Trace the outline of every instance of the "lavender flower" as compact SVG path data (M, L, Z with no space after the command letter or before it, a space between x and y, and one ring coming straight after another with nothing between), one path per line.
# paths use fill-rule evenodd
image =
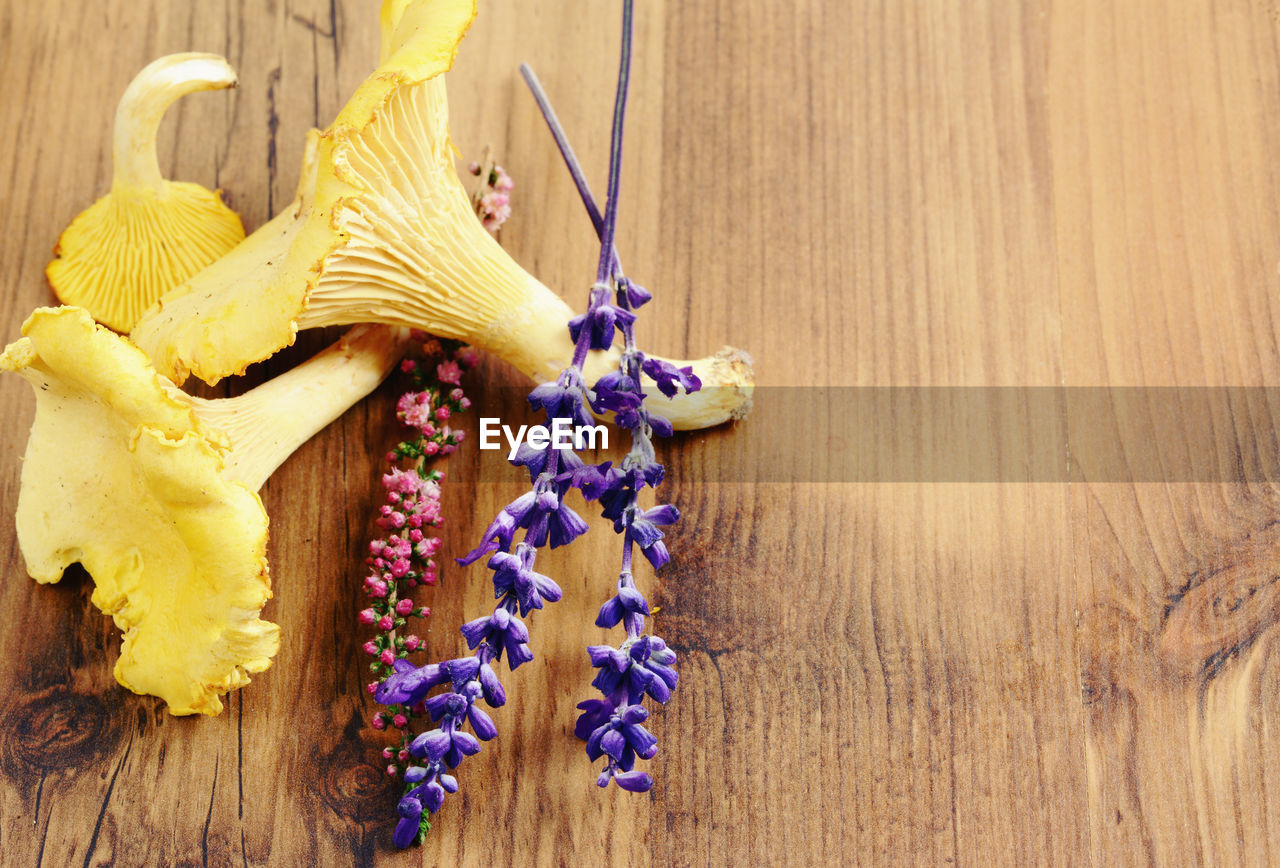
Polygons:
M458 784L450 772L498 733L492 719L477 704L482 700L492 709L507 699L492 665L505 655L511 671L533 658L525 617L562 597L558 583L534 569L539 547L567 545L587 530L587 525L564 501L569 491L577 489L588 500L597 500L622 538L622 565L614 595L602 605L596 623L603 627L624 626L626 635L620 647L594 646L587 650L597 674L593 684L603 697L583 702L575 730L591 760L606 760L596 782L603 787L613 781L626 791L644 792L654 785L651 776L635 769L636 760L653 758L658 739L643 726L650 713L641 703L645 696L666 703L678 681L674 654L660 638L643 634L651 606L633 583L632 556L637 547L656 569L670 560L660 527L676 522L680 513L670 504L641 509L639 491L659 484L666 473L655 457L651 437L671 433L670 422L647 408L641 379L647 375L667 397L701 387L690 369L647 360L634 341L635 310L652 296L623 275L614 244L632 25L632 0L624 0L622 54L614 116L606 214L596 222L602 243L596 279L590 293L588 311L567 324L576 349L571 363L554 382L540 385L529 396L530 405L545 412L548 428L561 418L575 426L593 424L589 409L612 414L616 425L631 433L632 449L620 466L587 464L571 450L523 446L511 462L528 470L532 489L506 506L486 529L478 546L458 561L469 565L487 556L497 602L491 613L464 624L460 630L473 656L397 671L379 699L418 701L438 727L413 739L407 750L419 763L409 768L404 779L413 785L401 802L395 841L401 847L416 840L424 812L435 813ZM589 350L610 348L619 333L625 343L618 370L589 387L581 373ZM593 218L599 213L553 113L527 67L525 71Z

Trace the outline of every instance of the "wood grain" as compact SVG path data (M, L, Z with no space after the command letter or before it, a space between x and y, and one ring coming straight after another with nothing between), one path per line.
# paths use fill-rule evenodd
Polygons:
M1279 492L1256 481L1131 483L1081 470L1068 484L1011 475L999 483L734 481L702 472L739 459L750 425L803 444L804 419L757 418L671 443L669 495L684 513L662 578L643 577L662 607L655 627L681 653L681 688L652 721L662 744L650 797L599 791L571 725L591 676L583 647L602 638L590 622L609 585L615 546L604 529L539 561L565 588L565 599L532 620L537 660L512 676L496 742L469 764L422 851L396 855L389 846L392 787L378 771L354 618L379 456L396 435L388 386L300 450L264 488L282 653L217 719L177 719L112 680L119 634L88 602L92 582L76 571L48 588L27 580L10 521L0 522L0 864L939 864L1262 864L1280 859L1280 827L1268 795L1280 789ZM620 217L622 258L658 298L645 312L642 340L659 353L703 353L728 342L753 351L759 382L770 387L1269 386L1279 385L1280 12L1262 0L1020 2L691 0L641 3ZM219 186L252 229L290 197L306 128L325 124L372 66L378 42L373 4L343 1L0 0L0 274L0 321L9 340L33 307L51 302L41 272L61 228L108 185L110 114L129 77L156 55L185 49L224 53L242 75L239 90L184 99L161 134L161 164L173 176ZM449 78L453 136L467 159L489 143L517 181L515 212L501 239L514 256L580 307L595 261L591 228L515 67L527 59L543 78L592 180L602 187L617 40L616 4L487 0ZM461 645L455 626L488 603L483 571L449 568L431 596L430 655L451 656ZM447 485L445 550L460 553L520 484L517 478ZM0 377L0 512L12 516L32 399L18 378ZM1101 430L1095 417L1066 413L1064 455L1104 436L1135 452L1168 449L1144 422ZM519 418L512 371L487 361L467 386ZM310 334L246 379L259 382L324 344L327 335ZM1271 430L1280 409L1267 406L1228 422ZM475 479L475 455L459 454L454 476ZM1227 425L1214 448L1230 454L1238 435Z

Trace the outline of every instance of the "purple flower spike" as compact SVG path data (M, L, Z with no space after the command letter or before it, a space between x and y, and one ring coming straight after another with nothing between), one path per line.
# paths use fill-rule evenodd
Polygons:
M548 420L565 417L578 426L590 426L595 423L587 410L591 394L582 381L580 372L571 368L566 370L556 382L542 384L534 389L527 398L533 409L541 409L546 412Z
M572 318L569 323L570 336L576 345L580 339L582 331L585 327L589 331L588 344L589 349L606 350L612 346L615 335L615 328L624 330L629 328L635 321L635 314L624 308L608 303L609 287L605 284L596 284L592 290L588 313Z
M659 391L668 398L674 398L681 388L687 393L697 392L701 387L701 380L694 374L691 365L679 368L667 361L650 357L644 360L642 367L645 374L655 381Z
M652 299L652 294L643 287L624 277L618 281L618 304L627 306L633 310L636 310Z
M611 628L617 625L626 615L635 614L646 616L650 613L646 599L633 587L623 585L619 588L618 593L602 606L595 622L597 626L604 628Z
M543 608L543 601L556 602L562 597L562 590L552 579L531 569L533 549L523 547L519 556L502 553L495 554L488 563L495 572L493 578L496 598L514 593L518 602L521 616L527 617L531 610Z
M440 729L435 729L417 736L410 744L408 749L412 755L425 759L433 763L440 761L451 746L451 740L448 734Z
M393 704L414 705L421 701L431 689L448 681L448 674L437 665L429 664L422 667L415 667L406 660L397 660L394 664L395 672L376 688L375 698L379 703L389 705Z
M624 790L635 793L647 792L653 787L654 781L648 773L636 771L620 772L614 775L613 779L618 786Z
M403 849L409 847L417 838L420 828L420 819L423 807L419 800L406 798L402 798L398 806L398 811L401 817L397 823L393 835L393 842L397 848ZM413 812L416 806L416 813Z

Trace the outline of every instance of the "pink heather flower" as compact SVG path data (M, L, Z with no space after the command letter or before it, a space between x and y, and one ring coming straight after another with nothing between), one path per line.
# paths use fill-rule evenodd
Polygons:
M383 759L391 760L396 755L394 750L390 747L385 747L382 752Z
M359 613L358 617L360 624L372 624L376 620L377 616L373 609L367 608Z
M380 661L388 666L395 662L395 656L391 649L385 649L379 657Z
M377 689L379 685L379 682L375 681L371 682L367 685L367 692L371 695L375 694Z
M451 400L456 401L460 401L464 396L463 390L460 388L455 388L450 392L450 396Z
M405 641L405 649L411 652L416 650L420 646L421 642L420 638L415 635L409 635Z
M385 721L380 712L371 719L371 726L376 730L383 730L385 727Z
M403 729L407 725L408 721L406 717L402 714L397 714L393 719L393 724L398 728Z
M397 614L406 615L412 611L413 607L413 600L405 598L398 601L395 608Z
M363 649L365 652L371 656L375 656L380 652L374 642L371 640L364 644Z
M406 425L417 428L421 428L430 423L431 411L429 396L426 392L407 392L397 401L397 416Z
M418 616L424 618L428 617L432 611L428 608L430 607L423 606L418 610Z
M433 442L427 442L424 447L424 452L429 455L434 455L440 450L437 444Z
M392 563L391 570L392 575L396 578L402 578L410 571L410 564L408 560L404 558L399 558Z
M415 495L419 493L422 480L416 471L404 471L393 467L389 473L382 476L382 483L390 495Z
M418 543L424 538L419 526L413 526L413 527L408 536L409 543ZM419 519L416 525L420 525L421 515L411 516L410 524L413 525L412 519Z
M387 596L388 592L388 588L385 582L379 581L378 584L372 587L368 590L368 594L373 597L381 599Z
M440 407L435 412L435 418L441 422L447 421L450 417L451 413L448 407Z
M461 379L462 371L459 365L454 361L450 360L437 365L436 371L438 379L443 383L458 385Z
M383 631L388 631L392 629L393 625L393 620L389 615L384 615L378 622L379 629Z
M459 405L462 410L470 409L471 404L470 400L464 397L459 400Z
M408 760L410 755L407 749L401 749L397 755L397 756L402 762Z

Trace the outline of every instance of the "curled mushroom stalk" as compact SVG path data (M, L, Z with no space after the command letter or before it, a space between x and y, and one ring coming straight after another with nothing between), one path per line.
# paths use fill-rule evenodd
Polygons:
M224 58L212 54L184 53L162 57L146 67L130 83L118 105L113 132L113 177L111 191L75 218L59 239L54 259L46 268L47 279L61 302L86 308L98 321L118 331L129 332L141 314L160 297L220 257L245 238L241 220L222 201L218 193L193 183L169 181L161 175L156 152L157 131L166 111L179 97L199 91L234 87L238 79Z
M537 381L553 379L569 364L574 350L566 326L574 313L563 300L518 265L481 226L455 170L443 76L475 14L475 0L389 0L383 5L383 60L318 140L312 180L304 177L294 204L228 254L165 296L141 318L132 335L162 373L180 384L190 373L211 384L291 344L297 330L365 321L414 327L440 336L462 340L501 358ZM743 353L729 349L708 358L674 363L692 366L704 389L664 404L663 412L678 429L704 428L745 414L751 398L751 360ZM592 353L585 370L591 380L617 368L618 350Z
M57 582L71 563L80 562L96 582L92 601L125 633L114 676L127 689L163 698L173 715L221 712L221 694L249 683L248 675L267 669L279 645L279 627L259 617L271 593L266 551L268 518L256 489L299 445L375 388L408 347L408 331L384 326L361 326L304 364L236 398L208 400L189 397L156 373L141 350L93 321L80 307L39 308L22 327L24 336L0 353L0 370L14 371L33 385L37 408L24 459L16 519L19 544L30 575L41 583Z

